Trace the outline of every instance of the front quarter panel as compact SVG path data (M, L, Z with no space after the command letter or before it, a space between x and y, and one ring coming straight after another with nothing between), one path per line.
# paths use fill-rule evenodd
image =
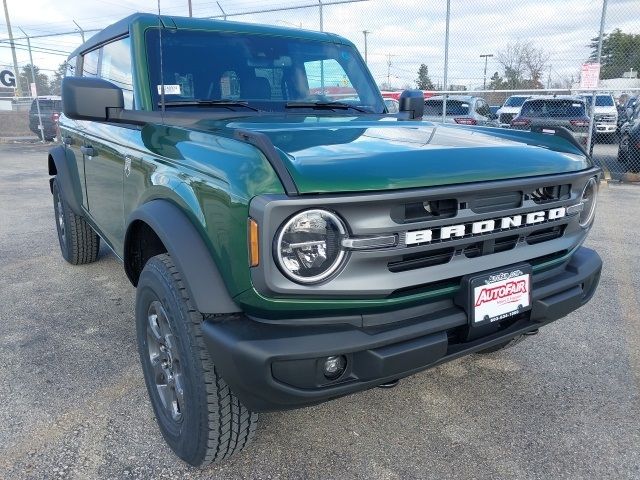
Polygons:
M249 275L246 234L249 202L252 197L262 192L283 193L282 185L266 160L254 147L232 139L203 132L159 125L147 125L140 132L141 148L130 153L130 174L125 176L124 191L125 219L137 208L154 199L164 199L176 204L191 220L198 230L209 249L231 295L236 295L251 287Z

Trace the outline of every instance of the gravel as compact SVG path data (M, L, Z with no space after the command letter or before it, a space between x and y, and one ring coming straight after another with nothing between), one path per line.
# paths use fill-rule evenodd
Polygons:
M640 478L640 300L640 255L635 245L640 226L640 186L613 184L602 187L597 221L586 245L598 250L605 262L600 288L588 306L551 325L510 349L486 356L470 356L410 377L391 390L375 389L307 409L262 415L256 441L250 448L230 461L198 471L179 461L165 445L154 420L142 378L135 346L133 312L134 292L117 258L103 245L98 262L78 268L65 263L60 257L47 181L46 148L39 145L0 145L0 407L0 478L20 479L167 478L440 478Z

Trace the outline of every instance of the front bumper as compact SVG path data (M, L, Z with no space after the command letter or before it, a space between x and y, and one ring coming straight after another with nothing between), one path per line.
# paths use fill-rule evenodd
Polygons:
M617 130L617 124L596 124L596 133L615 133Z
M219 321L206 321L203 325L204 339L213 361L225 380L244 405L255 412L290 409L316 404L378 385L498 344L561 318L589 301L598 284L602 263L597 253L587 248L579 248L565 264L533 275L532 310L501 325L500 329L480 338L470 340L464 334L468 324L466 312L451 301L443 300L415 309L413 317L394 323L381 322L376 326L363 327L347 323L339 324L333 323L306 325L301 322L268 322L241 316ZM321 371L323 358L333 355L346 355L348 363L346 372L335 382L327 381ZM389 312L381 315L393 318L399 312Z

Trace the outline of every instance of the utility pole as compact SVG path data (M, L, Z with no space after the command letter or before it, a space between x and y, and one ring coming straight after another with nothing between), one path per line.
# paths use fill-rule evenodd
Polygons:
M600 28L599 32L597 53L596 60L597 64L601 65L602 46L605 22L606 17L607 5L607 0L603 0L603 4L602 8ZM589 117L590 117L589 126L588 140L587 144L589 149L589 152L591 155L593 146L592 143L594 141L593 136L594 119L594 115L596 95L597 92L595 88L592 93L591 105Z
M38 96L37 88L37 84L34 66L30 41L30 38L22 28L19 28L27 40L29 54L30 60L30 67L33 84L34 86L32 94L35 96L35 101L36 103L38 116L40 133L41 135L42 143L45 143L44 132L41 113Z
M364 40L364 44L365 62L367 65L368 61L368 54L367 47L368 49L367 37L370 32L371 34L371 32L367 30L363 30Z
M390 70L392 63L391 59L396 56L398 55L396 55L389 53L387 55L387 65L388 69L387 76L387 87L389 88L391 87L390 80Z
M447 91L448 77L448 66L449 44L450 15L450 0L447 0L446 11L446 18L445 41L444 64L444 71L443 76L444 84L443 88L445 92ZM442 123L445 123L446 119L447 103L447 93L444 93L443 102L442 119Z
M223 15L223 20L227 21L227 15L223 8L222 7L220 3L220 2L216 1L218 2L216 2Z
M78 27L78 29L80 32L83 44L84 42L85 44L85 36L84 31L80 26L75 20L72 20L74 24Z
M189 17L192 17L192 0L188 0L188 9Z
M486 84L487 70L487 66L488 58L493 57L493 54L481 54L480 57L485 59L484 71L483 90L486 90Z
M13 66L15 71L14 72L16 79L16 96L21 98L22 94L20 80L20 73L18 70L18 66L16 54L15 45L13 39L12 31L7 4L7 0L3 0L5 17L8 33L10 46L12 54Z

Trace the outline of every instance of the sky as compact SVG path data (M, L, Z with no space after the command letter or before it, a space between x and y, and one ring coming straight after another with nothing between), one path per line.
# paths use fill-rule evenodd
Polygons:
M484 63L481 54L497 54L509 43L529 41L549 54L550 69L545 74L555 83L579 74L580 66L590 56L589 41L598 34L602 9L602 0L451 0L449 63L449 84L463 85L470 89L482 87ZM369 31L367 54L369 66L378 84L389 80L393 87L414 86L420 64L427 64L433 83L443 82L446 14L446 0L366 0L342 5L325 5L323 9L323 30L342 35L354 42L364 57L364 30ZM27 0L6 0L17 48L18 65L29 64L28 51L20 27L29 35L34 36L79 30L73 20L85 30L100 29L136 11L157 12L157 2L146 0ZM267 13L232 15L264 9L316 4L318 0L218 0L229 21L253 22L316 30L320 28L319 7L312 7ZM67 54L81 44L81 35L75 34L32 39L34 63L50 76ZM618 28L627 33L640 33L640 0L609 0L604 32ZM203 17L223 15L217 1L193 0L193 16ZM12 65L7 39L7 27L4 17L0 14L0 68ZM187 0L161 0L161 9L164 14L188 16ZM494 56L488 59L487 78L501 69ZM87 38L94 33L85 32ZM322 0L329 3L336 0Z

